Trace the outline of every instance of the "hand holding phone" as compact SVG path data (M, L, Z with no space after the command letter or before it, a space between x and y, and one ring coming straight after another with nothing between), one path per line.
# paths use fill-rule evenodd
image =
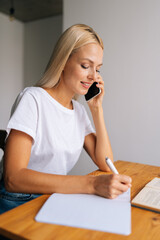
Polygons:
M97 82L94 82L89 89L86 95L85 96L86 101L88 101L95 97L101 93L101 89L96 86L97 84Z

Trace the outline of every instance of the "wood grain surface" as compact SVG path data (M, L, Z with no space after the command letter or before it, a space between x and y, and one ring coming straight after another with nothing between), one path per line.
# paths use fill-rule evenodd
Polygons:
M138 208L132 207L132 220L131 218L132 226L132 233L128 236L127 236L83 229L55 225L36 222L34 219L36 215L46 200L48 199L49 195L44 195L38 198L20 206L12 210L0 215L0 235L3 235L11 239L17 239L50 240L116 240L160 240L160 214ZM160 177L160 167L151 166L142 164L122 161L116 161L115 165L118 170L120 174L130 175L132 179L131 200L143 187L147 183L155 177ZM94 175L107 174L101 171L96 171L90 174Z

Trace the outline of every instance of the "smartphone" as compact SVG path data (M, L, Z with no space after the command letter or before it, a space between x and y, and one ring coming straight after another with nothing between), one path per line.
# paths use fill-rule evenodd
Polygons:
M88 101L95 97L101 93L101 89L96 86L97 82L94 82L89 89L86 95L85 96L86 101Z

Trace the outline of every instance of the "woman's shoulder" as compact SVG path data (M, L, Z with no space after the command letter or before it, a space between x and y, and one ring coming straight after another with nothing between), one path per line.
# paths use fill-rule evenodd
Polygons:
M42 88L40 87L30 86L32 87L27 87L23 89L23 90L20 94L24 95L25 94L32 94L30 95L39 94L42 92Z
M25 88L18 94L17 99L21 99L23 98L27 99L26 98L38 100L43 94L42 95L43 89L41 87L37 87L31 86L32 87L27 87Z
M32 102L32 103L36 101L37 103L37 99L39 95L40 97L40 91L41 91L40 87L27 87L25 88L20 92L15 100L15 101L12 107L12 111L11 112L17 107L20 102Z

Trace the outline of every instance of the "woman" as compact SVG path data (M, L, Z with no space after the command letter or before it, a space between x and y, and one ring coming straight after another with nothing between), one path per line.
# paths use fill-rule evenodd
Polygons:
M27 201L38 196L37 194L66 193L83 193L94 194L109 198L115 198L120 194L128 190L131 185L131 181L130 177L122 175L78 176L72 176L66 175L76 163L83 147L97 166L103 171L109 171L104 158L107 156L113 161L113 155L103 116L102 102L104 94L104 83L99 72L102 65L103 51L103 44L101 39L95 31L88 26L81 24L77 24L72 26L63 33L54 49L53 53L43 77L35 87L26 88L18 97L12 109L11 117L7 127L8 135L5 151L4 160L4 173L1 191L1 197L0 202L3 209L0 211L6 211ZM101 93L97 96L88 102L95 126L95 132L91 124L83 106L73 99L78 95L85 95L93 82L97 82L97 87L101 89ZM5 200L9 194L9 199Z

